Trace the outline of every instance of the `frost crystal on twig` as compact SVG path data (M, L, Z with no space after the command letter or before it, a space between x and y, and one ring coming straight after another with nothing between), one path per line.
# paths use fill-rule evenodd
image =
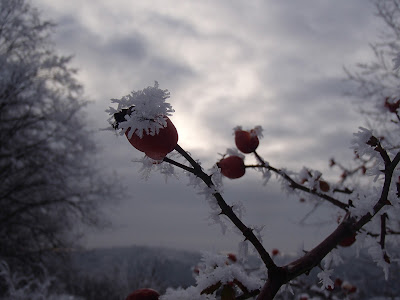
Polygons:
M351 148L355 150L355 151L360 157L364 155L370 155L375 156L375 153L372 147L368 145L368 142L372 136L372 132L366 128L360 127L358 132L353 134L354 137L352 141L353 146Z
M374 245L368 249L368 252L371 257L373 260L377 265L378 266L382 268L385 275L385 279L388 280L389 276L389 266L390 266L386 260L385 262L384 256L385 254L383 249L378 245Z
M166 183L171 176L178 178L178 175L176 174L174 166L169 164L163 164L156 161L146 156L142 157L144 158L138 159L134 159L131 161L135 162L143 164L142 165L138 172L141 174L142 179L146 180L147 181L150 177L150 176L153 171L157 171L161 174L163 175Z
M324 290L329 288L330 287L334 287L334 283L331 279L330 277L333 272L333 270L324 270L317 274L317 276L320 280L320 282L322 285L322 289Z

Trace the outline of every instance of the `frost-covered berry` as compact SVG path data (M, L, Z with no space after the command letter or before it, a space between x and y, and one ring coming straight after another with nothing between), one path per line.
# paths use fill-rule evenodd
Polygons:
M254 152L257 148L259 144L259 140L257 134L255 130L246 131L239 129L241 127L239 127L235 129L235 143L238 149L242 152L247 154L250 153Z
M230 156L228 157L223 159L217 163L217 165L221 170L222 175L231 179L236 179L242 177L245 173L245 167L244 162L242 158L238 156Z
M178 140L178 134L176 129L168 117L174 112L171 105L166 101L170 96L169 91L160 89L156 81L153 87L150 86L142 90L134 91L120 99L110 99L114 103L118 103L117 109L111 107L106 111L113 116L109 118L109 122L114 129L120 131L121 135L125 134L132 145L138 150L143 152L149 157L156 160L161 160L170 152L175 148Z
M275 256L279 254L281 252L279 250L275 248L275 249L272 250L272 256Z
M134 133L129 139L129 128L125 134L132 146L133 146L138 150L145 153L149 157L155 160L162 160L169 152L173 151L178 141L178 134L176 129L174 125L169 118L166 117L167 127L161 128L157 134L153 135L145 133L142 137L140 137Z
M130 294L126 299L127 300L158 300L160 295L159 294L158 292L152 289L146 288L142 288L144 289L139 289Z

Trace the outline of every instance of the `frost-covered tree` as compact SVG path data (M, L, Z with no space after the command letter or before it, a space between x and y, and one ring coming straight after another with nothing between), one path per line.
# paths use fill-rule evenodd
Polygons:
M86 104L82 99L82 88L74 76L75 71L69 67L70 58L57 55L49 38L54 25L46 21L42 21L37 11L24 0L0 0L0 7L0 250L0 259L7 261L12 267L15 262L24 263L24 268L48 255L63 253L65 249L74 245L77 237L74 233L75 225L83 222L92 225L102 225L103 221L99 217L98 202L110 195L110 184L96 171L96 148L86 121L83 109Z
M374 127L378 134L385 136L386 142L390 142L395 146L392 136L400 119L396 115L400 105L399 99L400 91L400 75L399 71L400 61L400 0L373 0L376 15L380 22L380 33L376 41L369 44L374 55L373 61L365 62L359 62L354 66L349 66L345 68L347 74L349 79L353 84L353 88L348 92L352 95L360 96L358 104L362 113L370 124L369 126Z

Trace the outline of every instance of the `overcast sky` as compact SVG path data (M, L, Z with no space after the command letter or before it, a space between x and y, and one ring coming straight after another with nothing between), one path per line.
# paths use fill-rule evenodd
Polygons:
M110 98L119 98L129 93L153 85L155 80L171 93L170 102L176 111L171 119L179 131L179 144L201 161L205 169L210 168L227 148L234 146L232 129L239 124L248 129L260 124L264 129L264 136L258 151L272 166L298 171L304 166L323 171L326 178L337 181L337 172L329 173L328 162L331 157L351 162L353 153L349 148L352 134L363 121L351 99L342 95L348 87L343 66L353 69L356 63L368 61L373 56L368 44L376 40L379 21L374 15L374 5L368 0L305 0L301 1L233 0L218 1L158 0L69 1L31 0L45 18L53 20L58 26L53 37L57 48L64 55L74 54L72 65L79 69L78 78L85 88L85 96L92 101L89 113L92 128L105 128L108 116L104 111L110 104ZM114 170L121 176L130 196L119 204L112 201L105 209L114 224L114 229L104 233L89 233L84 242L87 247L130 245L134 244L162 246L184 249L235 251L241 237L234 233L223 236L218 226L208 226L208 206L202 197L195 194L184 176L177 180L171 180L166 184L161 176L154 175L147 182L140 179L139 166L130 160L142 157L125 139L106 131L97 131L95 138L102 149L101 162L107 169ZM304 244L305 249L312 247L332 230L332 226L321 226L323 221L332 221L336 213L329 205L318 211L309 222L319 225L301 227L298 223L313 207L282 194L275 178L264 188L259 173L248 169L246 177L238 180L224 180L224 195L228 203L243 201L247 211L244 220L247 225L264 225L264 244L267 250L278 248L284 251L295 251ZM255 159L248 157L245 162L251 163Z

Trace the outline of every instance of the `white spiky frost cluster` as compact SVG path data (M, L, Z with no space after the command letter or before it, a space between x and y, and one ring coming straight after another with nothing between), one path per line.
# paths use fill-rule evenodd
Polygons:
M263 130L262 126L258 125L253 128L254 129L248 130L247 129L244 131L249 131L251 136L257 136L259 140L260 139L263 138ZM235 132L238 131L244 130L242 126L237 126L233 128L233 135L235 135Z
M366 155L376 156L376 153L371 146L370 147L367 143L373 135L372 131L362 127L359 127L359 131L358 132L353 134L354 137L352 141L353 146L351 147L360 157Z
M228 221L224 215L221 215L221 209L218 204L217 200L215 199L214 194L218 193L222 194L223 190L222 175L219 168L215 164L210 170L211 179L213 183L213 186L209 187L198 177L190 172L186 173L190 182L187 184L197 190L197 194L203 196L207 202L211 210L209 214L210 225L218 224L221 228L223 234L225 234L228 228L227 221Z
M227 255L204 252L202 255L201 263L198 267L199 273L196 277L196 286L185 289L176 289L178 290L168 289L165 295L160 298L162 300L183 300L192 299L196 300L211 299L217 299L215 292L209 295L205 294L201 295L202 291L218 283L223 285L234 281L235 279L244 285L250 291L262 288L263 283L264 282L257 277L247 273L244 267L244 265L239 262L233 262L228 259Z
M339 253L339 250L335 249L333 249L323 260L324 266L323 270L317 274L317 276L321 285L321 290L324 291L330 288L334 288L334 283L331 278L332 273L333 274L334 270L329 268L333 266L338 266L344 262Z
M120 99L111 99L111 103L118 103L117 109L110 107L106 111L112 116L108 119L111 125L115 124L114 114L120 112L124 109L128 109L133 107L131 114L125 116L126 121L119 123L117 128L121 130L121 134L124 134L131 127L128 138L131 138L134 133L141 137L145 134L152 135L158 134L159 130L167 126L166 117L172 115L173 111L171 104L165 101L171 96L167 89L164 90L160 89L157 80L153 87L150 86L142 90L136 91L132 91L131 94L124 96Z
M160 163L146 156L143 157L139 159L134 159L131 161L141 164L141 167L138 172L141 174L142 179L146 180L147 181L150 177L151 173L156 172L154 173L159 173L163 175L166 183L170 177L173 177L177 179L179 178L178 174L176 171L174 166L170 164ZM166 156L170 157L173 157L175 153L171 153Z
M238 149L234 148L227 148L226 153L226 155L231 156L237 156L243 159L243 160L245 159L245 155L238 151Z
M389 269L390 265L384 258L385 253L383 249L377 244L375 244L368 249L368 252L372 259L377 265L379 267L381 267L384 273L386 281L389 277Z

